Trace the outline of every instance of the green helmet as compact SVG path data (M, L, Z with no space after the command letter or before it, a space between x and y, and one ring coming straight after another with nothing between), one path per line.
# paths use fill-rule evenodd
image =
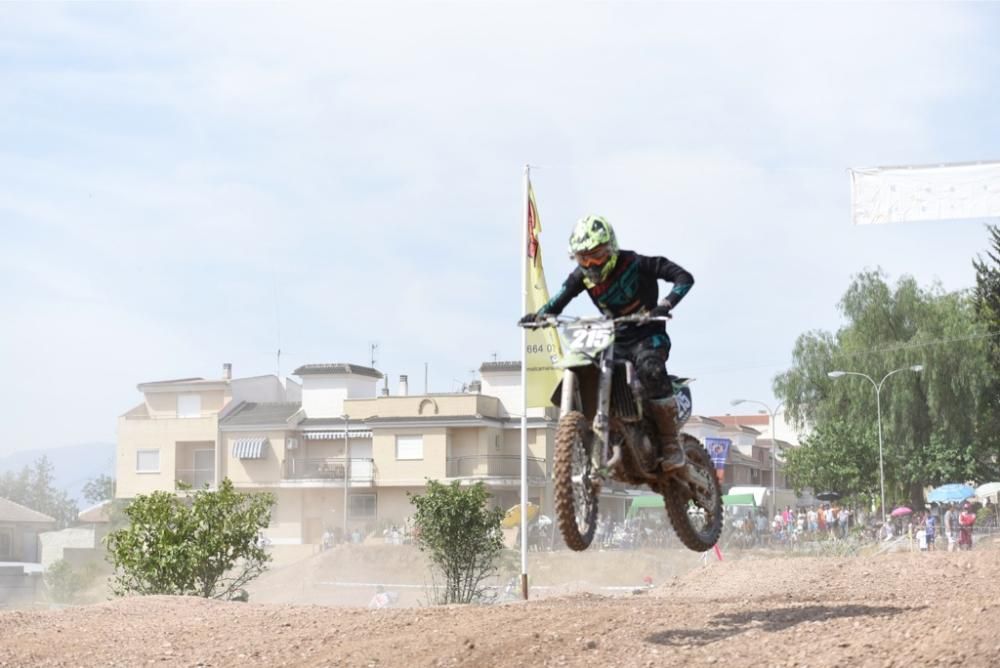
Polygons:
M583 271L586 281L592 284L599 284L608 277L616 264L619 250L615 233L609 222L601 216L588 215L578 221L570 237L569 246L570 254Z

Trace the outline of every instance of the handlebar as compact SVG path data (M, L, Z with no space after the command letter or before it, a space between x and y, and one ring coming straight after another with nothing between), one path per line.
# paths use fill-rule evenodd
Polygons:
M577 324L592 325L608 323L621 324L629 323L666 322L673 318L669 315L653 317L646 313L642 313L610 318L599 316L581 316L547 315L535 322L518 325L528 329L538 329L548 327L553 327L563 324Z

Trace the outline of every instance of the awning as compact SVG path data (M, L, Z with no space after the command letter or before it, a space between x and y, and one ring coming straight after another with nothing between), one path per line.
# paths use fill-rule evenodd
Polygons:
M308 440L343 440L345 436L345 432L341 430L339 431L305 432L305 438ZM349 431L350 439L359 438L372 438L372 431Z
M627 518L631 518L635 516L640 509L651 508L664 509L664 498L658 494L646 495L632 497L631 504L627 512Z
M265 437L257 437L255 438L243 438L234 440L232 452L233 456L240 459L262 459L264 455L263 445L269 440Z
M742 494L736 494L724 495L722 498L723 505L734 506L750 506L757 507L755 496L751 493L744 493Z

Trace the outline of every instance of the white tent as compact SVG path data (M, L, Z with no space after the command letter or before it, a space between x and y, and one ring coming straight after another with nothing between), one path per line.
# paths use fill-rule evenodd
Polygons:
M764 486L733 486L728 490L727 494L731 495L742 494L753 494L756 505L770 510L770 504L771 488ZM798 505L798 499L793 491L784 489L775 489L775 508L782 509L786 506L790 506L794 508Z
M989 482L991 483L986 483L976 488L975 495L979 500L995 499L1000 491L1000 482Z

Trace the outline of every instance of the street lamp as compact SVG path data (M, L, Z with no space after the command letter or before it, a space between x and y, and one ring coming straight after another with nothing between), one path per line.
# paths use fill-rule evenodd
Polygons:
M772 521L776 513L776 455L777 449L776 426L776 413L784 402L779 402L772 411L768 404L757 400L735 399L730 402L733 407L745 403L751 403L763 406L770 413L772 432L771 465L772 478L771 483L771 508L769 521Z
M883 525L886 520L884 480L883 447L883 441L881 419L880 392L885 381L891 376L902 371L910 371L919 372L923 370L923 366L918 364L907 367L898 368L888 373L878 383L868 375L859 372L845 371L832 371L827 373L828 377L836 379L843 376L852 375L862 377L871 382L876 391L877 407L877 417L879 444L880 492L881 496L881 511Z
M347 413L340 416L344 421L344 453L345 457L344 468L344 507L343 511L344 541L346 543L350 542L348 536L349 536L348 525L348 499L350 479L350 451L349 428L349 421L350 417Z

